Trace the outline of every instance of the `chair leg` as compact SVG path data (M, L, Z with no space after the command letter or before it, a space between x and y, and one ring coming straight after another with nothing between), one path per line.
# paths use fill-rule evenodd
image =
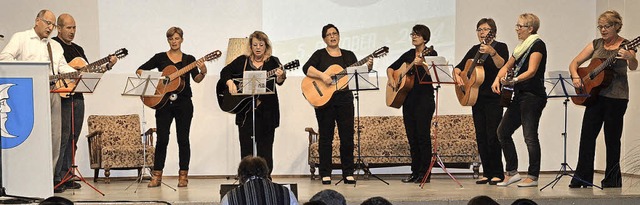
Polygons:
M110 177L109 179L110 175L110 170L111 169L107 168L105 170L105 183L110 184Z
M98 180L99 170L99 168L96 168L95 170L94 168L94 179L93 180L95 184Z

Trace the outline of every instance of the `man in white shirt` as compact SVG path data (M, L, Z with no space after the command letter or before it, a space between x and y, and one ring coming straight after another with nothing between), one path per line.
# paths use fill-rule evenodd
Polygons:
M55 28L55 22L56 18L53 12L46 10L41 10L37 15L35 21L35 26L31 29L16 33L12 37L0 54L0 61L43 61L52 63L50 75L62 73L74 72L76 70L67 65L66 61L63 55L63 50L60 44L55 41L52 41L49 37ZM51 93L50 97L51 103L52 143L52 164L55 169L59 157L61 138L61 119L60 96L56 93ZM53 189L57 193L64 191L64 186L60 186L59 189Z

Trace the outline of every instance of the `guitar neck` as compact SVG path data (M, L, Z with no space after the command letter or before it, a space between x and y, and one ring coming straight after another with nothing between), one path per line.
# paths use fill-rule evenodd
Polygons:
M173 80L183 75L188 72L197 67L197 64L195 64L199 62L203 62L206 60L203 58L201 58L180 69L172 74L169 75L170 80Z
M369 55L353 64L348 67L359 66L364 65L368 60L371 56L372 58L372 54Z
M100 69L98 67L104 64L109 62L109 57L111 56L108 56L101 59L87 65L80 69L80 71L91 72L98 72Z
M64 79L72 78L76 78L80 75L81 71L73 71L75 72L63 73L55 75L51 75L49 76L49 80Z

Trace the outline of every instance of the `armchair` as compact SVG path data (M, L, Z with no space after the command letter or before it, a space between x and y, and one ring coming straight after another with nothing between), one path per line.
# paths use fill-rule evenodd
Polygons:
M97 182L99 170L104 168L105 183L110 183L110 170L116 170L137 169L139 177L143 168L152 167L153 163L154 150L153 143L153 134L156 128L151 128L143 134L144 138L142 139L139 115L135 114L130 115L116 115L112 116L104 115L92 115L87 118L89 133L87 136L88 140L90 164L90 168L94 170L94 182ZM146 148L146 164L142 156Z

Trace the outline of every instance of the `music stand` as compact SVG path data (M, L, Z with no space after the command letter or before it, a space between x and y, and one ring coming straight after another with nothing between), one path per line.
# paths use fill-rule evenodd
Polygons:
M257 155L256 131L255 124L256 97L259 95L266 95L275 94L275 77L271 77L267 78L267 74L266 71L244 71L242 78L237 78L231 79L235 82L233 83L237 82L237 91L234 95L238 95L251 96L252 100L252 137L251 135L252 140L253 152L253 156L256 157ZM274 87L268 88L269 80L274 82L270 84Z
M142 74L140 76L132 77L128 77L125 87L123 91L122 96L128 96L145 97L156 96L157 83L161 80L167 80L167 78L162 76L161 77L162 73L153 71L142 71ZM151 166L146 163L147 154L146 151L149 140L148 137L148 133L144 131L146 128L146 124L145 107L143 103L142 108L141 137L143 152L143 166L141 172L136 180L124 189L126 190L131 187L134 183L138 183L134 192L136 194L140 184L143 180L145 175L151 178ZM161 182L162 184L176 191L178 190L162 181ZM150 171L147 173L147 169Z
M68 93L67 96L71 97L71 101L73 101L75 93L93 93L95 90L102 76L102 73L83 73L77 77L65 78L61 78L57 80L62 82L64 86L58 88L54 88L49 92L54 93ZM104 196L105 194L92 185L88 183L82 175L76 163L75 158L75 128L74 106L71 102L71 131L72 139L71 150L72 148L71 159L72 159L71 166L62 179L54 188L61 186L66 182L70 180L77 179L83 182L97 192ZM70 80L74 83L65 83L63 82L67 80Z
M336 90L346 90L355 92L354 98L356 99L356 107L357 123L356 127L357 139L357 158L354 163L354 168L356 170L356 176L359 175L360 170L362 170L364 176L372 176L377 179L388 185L390 184L373 173L372 174L367 163L361 158L361 137L360 114L360 106L359 91L379 90L378 76L376 70L369 70L367 64L364 65L351 67L347 67L344 73L336 75L337 80L347 76L347 81L342 85L336 84ZM340 183L345 179L340 179L335 185ZM354 184L355 187L358 184Z
M603 188L592 183L586 181L574 175L570 174L567 170L568 167L571 172L574 171L567 162L567 123L568 119L567 114L567 103L570 97L588 97L589 94L577 94L573 85L572 78L569 72L565 71L549 71L549 77L545 79L545 83L552 84L551 89L547 93L547 98L564 98L563 104L564 108L564 129L561 134L563 138L563 161L560 168L559 172L553 180L539 190L541 191L553 183L552 187L553 189L563 176L569 176L580 181L585 184L598 188L602 190ZM567 78L563 77L565 76L570 76Z
M424 76L419 76L419 84L433 84L435 93L435 113L432 124L436 127L433 134L432 157L430 164L427 171L423 177L419 187L423 188L436 162L446 174L462 188L462 184L449 172L442 160L438 152L437 134L438 126L439 91L441 84L450 85L454 85L455 83L452 75L453 65L449 64L444 57L438 56L425 56L425 66L423 67L426 71ZM431 75L431 81L427 81L426 75Z

